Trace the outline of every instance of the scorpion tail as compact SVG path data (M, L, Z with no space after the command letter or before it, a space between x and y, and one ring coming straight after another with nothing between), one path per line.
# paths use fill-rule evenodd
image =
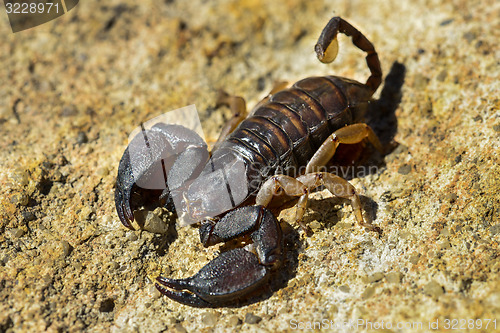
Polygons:
M382 72L378 56L373 45L363 34L342 18L338 17L333 17L324 28L315 47L315 51L319 60L324 63L331 63L336 57L338 50L337 34L340 32L351 37L354 45L363 51L367 53L366 61L371 73L366 82L366 86L374 93L382 81Z

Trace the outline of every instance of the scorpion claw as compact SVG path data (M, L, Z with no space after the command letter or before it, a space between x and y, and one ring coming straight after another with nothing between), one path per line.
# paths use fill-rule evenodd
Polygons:
M212 305L196 295L189 292L172 290L165 288L161 284L167 285L173 288L170 281L176 281L165 278L159 277L157 279L159 283L155 283L155 287L164 295L175 301L188 305L192 306L201 307L211 307Z
M184 279L171 279L162 277L158 277L156 287L161 293L174 300L187 305L203 307L212 307L224 304L247 295L265 282L268 276L268 268L260 263L256 255L241 248L237 248L223 253L203 267L198 273L191 277Z
M130 203L130 195L127 195L127 193L123 193L120 191L115 191L115 203L117 211L118 216L120 220L124 226L131 230L135 230L131 224L134 220L134 215Z
M246 298L266 281L270 272L280 265L282 258L281 252L282 242L281 229L278 222L269 210L261 206L244 206L230 212L215 224L207 223L200 230L201 239L205 246L210 246L218 243L245 237L252 239L256 253L250 252L243 248L235 248L223 253L203 267L200 271L191 277L183 279L173 279L158 277L156 287L161 293L174 300L191 306L210 307L222 305L237 299Z
M132 198L136 188L134 177L130 160L130 156L128 148L127 148L120 162L117 180L116 180L115 203L118 216L123 225L129 229L135 230L131 224L134 220L133 211L137 208L135 202Z

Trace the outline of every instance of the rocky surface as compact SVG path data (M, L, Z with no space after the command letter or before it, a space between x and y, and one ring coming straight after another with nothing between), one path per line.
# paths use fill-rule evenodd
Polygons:
M0 158L0 331L120 331L157 332L293 330L315 324L354 322L355 327L341 327L340 331L378 331L383 320L385 332L425 332L436 320L440 331L445 331L446 319L473 319L476 331L493 332L493 323L486 329L487 319L500 321L499 245L500 237L500 99L499 1L337 1L140 1L84 1L62 18L14 35L4 13L1 20ZM313 193L305 219L315 233L308 238L293 221L293 207L280 213L287 240L285 268L276 275L261 297L240 306L211 309L190 308L161 297L151 281L158 275L182 277L192 274L217 254L217 249L203 249L194 227L163 235L124 229L115 213L113 195L118 162L127 144L127 136L140 122L189 104L196 104L207 136L212 143L231 111L214 107L218 88L245 97L251 106L268 93L274 82L330 73L363 81L368 74L362 55L345 37L340 40L341 53L335 63L326 67L314 58L313 47L318 34L333 14L343 16L367 35L378 49L386 83L376 94L368 118L388 149L384 156L366 149L375 171L348 177L362 196L364 210L384 232L380 238L356 225L349 205L324 191Z

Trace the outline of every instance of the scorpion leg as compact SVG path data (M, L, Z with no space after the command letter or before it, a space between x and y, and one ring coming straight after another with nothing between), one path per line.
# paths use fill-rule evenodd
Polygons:
M222 129L218 139L211 150L214 151L234 129L247 117L248 113L245 100L239 96L233 96L220 89L216 103L216 107L224 105L229 107L233 113L232 117L226 124Z
M379 58L372 43L359 31L346 21L339 17L333 17L324 28L315 46L315 50L318 58L321 62L326 63L332 62L336 57L338 50L337 34L340 32L351 37L354 45L363 51L367 53L366 61L371 73L365 84L373 93L379 86L382 80L382 73Z
M366 228L371 231L375 231L381 234L381 229L368 222L365 222L362 213L360 200L353 186L349 182L342 178L333 174L324 172L315 172L303 175L297 178L299 181L306 185L309 189L313 189L319 186L323 185L334 195L338 197L349 199L351 203L358 224Z
M273 197L282 191L289 196L298 196L299 200L297 204L295 219L304 231L309 234L311 231L302 221L303 216L307 207L307 203L309 191L308 187L298 180L292 177L284 175L274 175L266 180L259 191L256 197L256 204L266 206L270 203Z
M253 110L255 110L262 105L269 101L269 100L272 96L273 95L281 91L290 87L290 83L287 81L275 81L273 87L266 97L265 97L255 105Z
M311 173L315 168L323 166L333 157L337 148L340 143L347 144L353 144L358 143L367 138L377 150L382 151L382 146L378 138L371 128L367 125L362 123L345 126L336 131L328 137L318 149L311 159L307 164L305 173Z
M220 256L211 261L192 277L181 279L173 279L158 277L156 287L163 294L174 300L191 306L210 307L221 305L233 300L247 296L263 284L267 279L271 271L281 264L282 258L281 250L282 246L282 240L281 229L278 222L271 212L262 206L246 206L231 211L216 223L204 223L200 229L201 239L205 247L235 239L252 240L256 254L243 248L236 248L220 254Z

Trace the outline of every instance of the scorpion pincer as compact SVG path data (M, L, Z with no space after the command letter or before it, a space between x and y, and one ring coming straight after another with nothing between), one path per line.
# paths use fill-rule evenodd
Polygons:
M381 82L382 74L378 56L371 42L353 26L339 17L334 17L325 26L315 46L317 57L323 64L335 60L338 49L337 36L339 32L351 37L354 45L366 53L366 62L371 74L365 84L349 79L335 76L311 77L299 81L289 88L271 94L257 105L248 117L243 98L221 94L219 102L231 106L235 115L224 129L210 156L205 143L196 133L179 125L158 124L138 135L131 141L120 162L116 186L115 199L118 215L125 226L132 229L133 211L141 206L162 205L173 211L191 222L200 222L200 237L204 246L235 240L252 246L237 247L222 253L192 277L181 279L158 277L156 286L161 293L176 301L193 306L205 307L220 306L249 296L265 283L269 275L282 261L282 232L278 221L267 208L274 195L281 194L297 198L296 221L306 230L302 220L306 207L309 192L322 185L336 196L350 200L357 223L369 230L380 232L379 228L364 220L359 199L353 186L342 178L330 173L317 171L333 158L339 144L356 144L366 139L381 152L382 148L377 136L367 124L352 122L369 101ZM141 183L148 182L163 171L165 182L156 190L144 188ZM136 147L144 135L148 136L149 143L146 148ZM222 191L226 191L231 188L229 200L222 200Z

